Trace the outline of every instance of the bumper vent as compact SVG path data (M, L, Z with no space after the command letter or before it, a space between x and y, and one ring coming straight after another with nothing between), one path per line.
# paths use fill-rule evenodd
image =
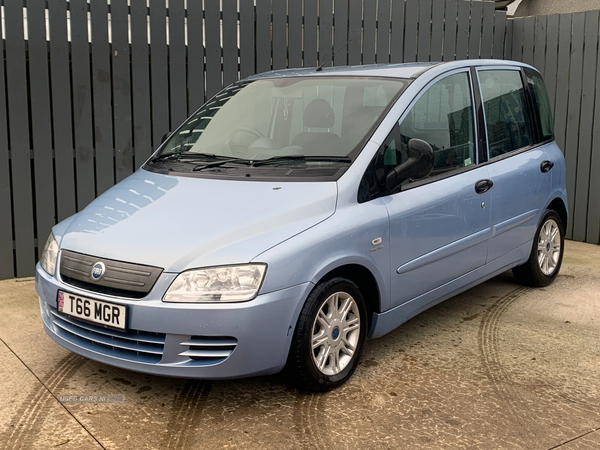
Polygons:
M164 348L165 334L147 332L132 330L121 332L101 327L64 316L58 313L56 308L49 307L56 334L62 338L78 346L98 353L128 361L155 364L159 362L162 358Z
M184 356L196 361L200 361L206 364L216 364L221 362L228 358L232 353L237 345L237 339L232 337L191 336L190 339L180 343L181 346L187 347L187 349L179 353L179 356Z
M163 269L155 267L105 259L73 252L68 250L62 250L60 261L60 275L63 282L82 289L106 295L137 299L145 297L151 290ZM94 281L91 276L92 267L99 262L103 263L106 271L98 281Z

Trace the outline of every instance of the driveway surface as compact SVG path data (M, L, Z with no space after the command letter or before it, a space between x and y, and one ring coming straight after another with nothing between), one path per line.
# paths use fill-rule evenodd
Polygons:
M281 375L233 381L197 381L150 376L110 367L71 353L50 340L43 331L33 279L0 281L0 449L165 449L178 448L211 449L462 449L600 449L600 246L567 241L564 264L556 283L545 289L521 287L508 272L428 310L381 339L368 342L360 365L353 378L338 390L321 395L298 392ZM97 402L105 396L111 402Z

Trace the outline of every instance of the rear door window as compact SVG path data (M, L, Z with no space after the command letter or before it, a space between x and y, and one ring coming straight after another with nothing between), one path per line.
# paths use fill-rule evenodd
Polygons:
M489 157L493 158L532 145L533 141L532 128L520 71L514 70L478 70L481 91L484 107L489 153Z

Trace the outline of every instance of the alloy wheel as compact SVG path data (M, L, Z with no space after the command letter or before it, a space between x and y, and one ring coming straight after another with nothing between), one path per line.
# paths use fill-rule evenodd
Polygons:
M326 375L335 375L341 372L350 362L356 350L360 335L360 313L357 303L351 295L345 292L336 292L328 297L321 306L315 319L312 329L312 351L313 361L320 372Z

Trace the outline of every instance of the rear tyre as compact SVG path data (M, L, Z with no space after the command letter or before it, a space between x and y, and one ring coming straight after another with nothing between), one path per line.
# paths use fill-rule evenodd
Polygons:
M513 273L519 282L526 285L537 287L542 287L547 286L555 280L561 267L564 250L564 227L559 215L553 210L546 210L540 222L540 224L536 232L529 260L523 265L513 268Z
M355 283L342 277L336 277L317 286L309 296L299 317L288 359L288 368L298 388L315 392L322 392L336 388L348 380L356 368L366 339L368 320L366 307L361 293Z

